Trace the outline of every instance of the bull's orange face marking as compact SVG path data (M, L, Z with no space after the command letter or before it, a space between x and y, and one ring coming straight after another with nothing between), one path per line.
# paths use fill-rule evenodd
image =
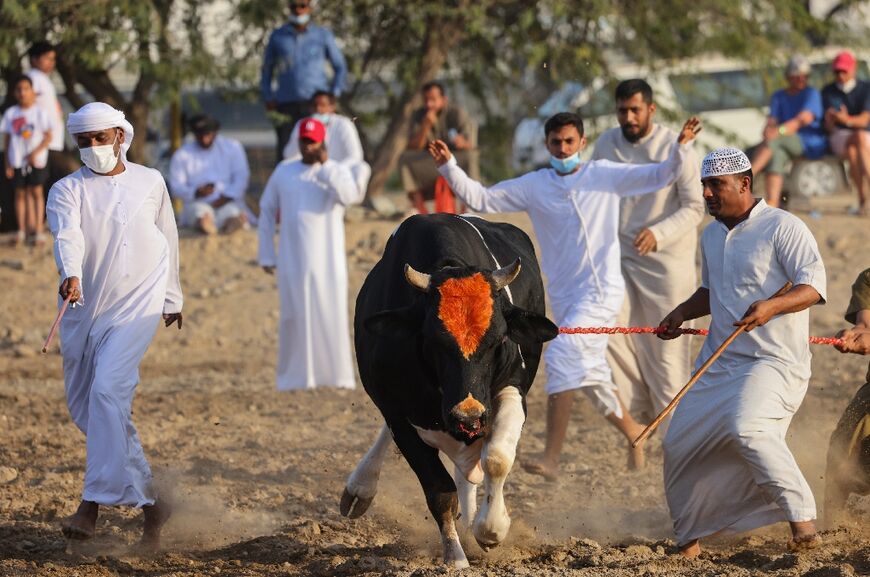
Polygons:
M438 290L441 295L438 315L447 330L456 341L463 355L467 359L477 350L483 337L490 325L493 311L493 302L490 285L480 272L465 278L451 278L442 283Z

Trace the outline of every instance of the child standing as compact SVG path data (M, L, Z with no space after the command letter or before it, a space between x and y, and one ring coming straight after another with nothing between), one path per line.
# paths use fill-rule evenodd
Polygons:
M44 110L36 106L36 94L31 80L26 76L21 76L12 84L17 104L7 109L0 121L0 130L4 135L4 161L6 177L12 181L15 192L15 211L18 224L18 231L15 241L16 245L23 244L29 231L34 244L40 245L45 243L44 226L45 210L43 192L43 188L48 176L47 162L49 145L52 137L52 125L50 119Z

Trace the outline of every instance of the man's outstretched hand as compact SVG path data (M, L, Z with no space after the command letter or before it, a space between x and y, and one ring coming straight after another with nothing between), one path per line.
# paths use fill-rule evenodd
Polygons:
M179 330L181 330L183 318L182 313L178 312L180 313L175 313L163 314L163 319L166 327L168 327L177 321L177 325Z
M694 116L689 118L683 126L677 140L678 143L682 145L693 140L702 129L702 125L700 119Z
M436 140L430 142L427 146L427 150L433 158L437 166L443 166L450 160L452 155L446 143L440 140Z

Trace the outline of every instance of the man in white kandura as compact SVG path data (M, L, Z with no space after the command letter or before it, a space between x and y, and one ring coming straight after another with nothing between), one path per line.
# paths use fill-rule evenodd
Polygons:
M698 225L703 218L704 206L699 177L699 164L694 151L689 151L676 183L650 194L623 198L620 203L619 235L622 272L626 287L626 297L617 324L623 326L654 326L678 304L690 296L696 287L695 261ZM610 336L608 354L614 381L630 413L647 422L659 414L690 378L690 339L667 341L644 336L618 334ZM620 82L615 91L618 126L603 133L596 142L592 159L634 164L666 161L676 136L675 132L653 121L656 110L651 86L641 78Z
M346 116L336 113L336 95L326 91L317 91L312 98L312 105L314 112L311 117L320 121L326 128L325 144L328 150L328 155L330 159L346 166L351 172L359 190L364 194L367 188L371 173L370 165L365 162L363 150L358 131L353 121ZM284 151L284 159L289 160L301 160L299 141L300 120L294 127Z
M548 280L547 295L559 326L613 326L622 305L625 285L620 271L620 251L617 237L620 197L651 193L671 184L678 178L691 141L701 126L695 117L686 122L666 161L658 164L634 165L600 161L581 163L579 153L586 145L582 119L574 113L558 113L545 123L546 145L551 155L551 167L487 187L469 178L457 164L447 145L438 139L427 147L452 190L473 209L480 212L527 211L541 247L542 268ZM606 358L607 335L562 334L550 343L545 355L548 400L546 448L542 459L522 464L527 470L551 479L557 477L559 456L567 431L575 389L582 389L595 404L597 409L631 441L644 429L628 413L619 399Z
M280 306L277 384L279 391L329 386L352 388L356 385L351 354L347 297L348 287L344 225L345 206L362 202L364 194L356 185L347 167L328 158L324 146L325 126L314 118L302 120L298 135L302 160L281 162L270 177L260 201L259 234L259 264L270 274L277 268ZM277 218L280 213L279 249L276 256L274 238Z
M250 176L249 164L242 144L238 141L218 134L220 123L209 115L199 114L190 119L189 125L195 139L184 144L173 154L170 165L170 185L173 195L184 200L184 208L181 217L181 224L186 227L195 227L206 234L212 235L218 232L232 233L246 226L246 207L244 199Z
M710 332L696 361L699 367L740 325L745 329L709 368L677 406L664 442L664 470L666 494L681 554L691 557L700 554L699 539L710 535L739 532L786 520L793 530L789 548L796 551L819 544L815 529L816 509L814 497L786 443L786 431L806 392L810 375L809 307L825 300L826 282L825 271L817 245L806 225L796 217L753 196L751 163L744 153L734 148L719 148L706 156L700 169L704 196L710 214L716 218L702 233L702 286L661 321L661 339L675 338L683 322L710 314ZM788 281L795 285L783 295L774 296Z
M166 499L159 499L152 484L152 474L131 418L131 406L139 377L138 368L162 317L167 327L177 321L180 330L182 322L182 295L179 278L177 230L166 184L158 171L127 161L126 152L132 142L133 129L122 112L99 102L87 104L68 117L67 129L78 146L84 167L59 181L50 189L47 206L48 221L55 239L54 252L61 279L59 294L73 303L64 316L60 328L67 403L74 422L86 434L87 460L82 501L76 513L64 522L63 533L72 540L93 538L100 505L127 505L143 508L145 523L141 545L150 549L158 548L160 530L170 513Z

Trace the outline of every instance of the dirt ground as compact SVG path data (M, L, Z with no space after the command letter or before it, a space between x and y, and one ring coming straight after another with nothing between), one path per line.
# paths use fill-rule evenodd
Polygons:
M162 486L174 495L177 510L165 530L165 553L140 558L131 549L141 530L141 512L125 508L103 509L95 541L71 546L61 537L58 521L75 510L80 494L85 454L84 437L72 424L65 406L60 358L57 347L45 357L37 352L54 315L57 278L49 250L0 248L0 283L6 296L0 309L0 575L104 576L115 575L242 575L441 576L439 535L425 508L421 490L401 456L391 452L381 478L379 494L366 516L352 521L339 516L338 504L345 478L376 435L381 418L363 390L278 393L274 388L278 303L275 282L256 266L256 234L249 230L230 238L205 238L185 234L181 244L182 279L185 291L185 329L161 329L143 363L134 413L143 444ZM823 548L799 556L785 553L785 524L735 538L707 541L701 559L689 561L676 556L662 487L660 438L652 438L648 468L639 472L627 472L624 443L583 398L568 433L563 478L551 484L515 468L505 490L514 523L507 543L486 554L469 537L464 540L472 566L463 575L575 575L632 577L665 575L732 576L762 575L828 577L870 574L870 502L852 498L853 524L825 529ZM826 441L845 405L863 381L868 359L841 355L831 347L816 346L810 391L792 426L788 440L819 501L823 500ZM828 269L829 305L812 310L812 335L831 335L842 327L851 281L869 264L870 221L833 213L806 219L820 245ZM347 222L351 302L397 221L364 219ZM542 370L529 398L529 416L519 450L526 455L542 449L545 411ZM525 216L503 217L530 231Z

